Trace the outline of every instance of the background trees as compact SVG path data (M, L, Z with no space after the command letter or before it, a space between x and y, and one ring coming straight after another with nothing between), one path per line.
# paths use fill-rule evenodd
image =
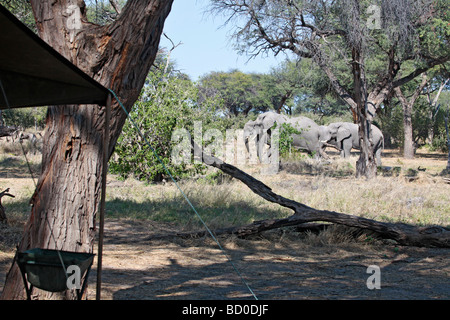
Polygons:
M448 68L445 63L428 70L426 85L421 87L421 73L440 58L445 61L448 50L445 46L449 33L447 12L441 1L434 1L430 12L420 4L404 12L399 12L390 5L380 1L375 3L380 10L380 27L375 24L376 12L366 2L362 2L360 8L349 8L355 5L347 1L348 8L334 3L290 1L272 2L247 1L244 5L238 1L218 2L212 1L215 10L224 10L224 3L231 4L224 12L232 13L238 24L242 22L239 17L247 19L250 24L241 29L237 28L235 35L238 47L250 54L258 54L268 50L290 52L290 58L265 74L247 74L237 70L210 73L205 75L196 83L176 72L173 63L167 64L166 55L162 54L157 58L138 101L131 111L133 115L141 119L150 119L148 123L141 122L141 129L152 128L147 134L164 157L168 155L169 131L182 126L190 129L193 119L202 119L205 131L210 125L225 130L232 127L241 129L247 118L252 119L258 113L270 110L291 115L302 113L307 114L321 124L339 120L358 121L355 106L355 88L349 37L359 36L350 32L352 10L358 10L360 23L359 37L363 37L365 85L374 95L377 91L384 99L375 110L378 116L372 119L384 132L387 146L407 148L410 157L417 147L426 144L434 149L446 150L443 100L448 96ZM116 149L116 156L111 168L124 175L131 174L146 180L161 180L164 172L148 159L152 157L145 149L139 157L133 150L126 151L125 144L136 145L138 138L128 123ZM107 25L117 19L127 1L87 0L86 18L97 25ZM21 2L0 0L25 20L32 16L31 7ZM5 118L24 126L29 126L28 116L16 115L12 112ZM394 17L408 23L400 28L391 21ZM396 73L394 82L386 78L389 70ZM163 110L164 117L156 118L156 109ZM176 118L180 121L176 124L170 121L165 124L160 121ZM401 101L409 103L406 116ZM292 30L296 32L293 40L286 35ZM320 64L317 55L321 55L327 64ZM296 26L281 23L298 21ZM397 91L401 92L404 99L398 99ZM411 103L416 88L415 103ZM424 14L421 18L417 17L418 12ZM139 168L140 173L132 171ZM138 162L142 164L129 166Z
M362 152L357 164L357 175L371 177L376 174L376 165L372 155L373 145L370 139L370 126L380 106L389 96L394 88L403 85L434 66L444 63L449 59L447 14L448 10L445 1L377 1L375 8L371 1L348 0L335 2L290 0L272 1L212 0L212 11L226 12L237 25L234 36L242 51L254 56L269 51L279 52L288 51L300 58L310 58L327 77L336 94L349 106L360 126L360 136L362 143ZM407 74L399 73L403 63L414 62L413 70ZM345 67L345 72L352 81L343 81L346 77L341 76L340 64L343 60ZM379 59L383 63L375 63Z
M264 76L255 74L246 74L236 70L228 72L213 72L203 77L200 81L200 93L202 101L212 98L223 101L223 108L222 112L227 116L237 116L241 114L245 116L253 109L260 111L266 111L269 107L269 102L266 98L264 90L264 81L262 81Z

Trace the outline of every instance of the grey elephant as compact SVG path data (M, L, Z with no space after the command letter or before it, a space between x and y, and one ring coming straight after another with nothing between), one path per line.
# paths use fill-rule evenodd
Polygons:
M250 150L250 140L254 139L256 146L257 156L261 161L263 154L265 146L270 144L271 132L272 128L276 126L280 126L289 120L289 118L283 115L273 112L266 112L259 115L255 121L248 121L244 126L244 131L243 133L245 145L248 153Z
M335 145L340 151L341 157L346 158L350 156L351 149L353 148L361 150L359 134L359 125L347 122L335 122L337 123L332 123L327 126L323 126L321 129L322 134L321 135L322 142L327 142L328 144ZM374 146L374 154L376 159L377 165L381 166L381 153L384 148L384 137L380 129L374 125L371 125L372 131L372 139Z
M271 139L272 131L276 125L283 131L283 124L291 125L299 133L291 135L293 137L292 146L296 148L306 150L309 154L314 154L316 158L327 157L322 149L323 143L320 141L323 140L320 128L314 121L306 117L301 116L293 118L289 118L283 115L272 112L267 112L262 114L254 121L248 121L244 127L244 137L247 150L248 152L250 150L249 145L250 137L256 135L255 143L256 143L258 158L262 161L263 156L265 156L264 151L265 146L271 146ZM270 157L270 148L267 156Z
M328 142L322 142L324 139L324 128L315 123L312 119L303 116L299 116L288 120L286 124L291 126L300 133L292 134L292 146L296 148L304 150L318 158L322 157L327 158L327 155L323 151L323 146Z

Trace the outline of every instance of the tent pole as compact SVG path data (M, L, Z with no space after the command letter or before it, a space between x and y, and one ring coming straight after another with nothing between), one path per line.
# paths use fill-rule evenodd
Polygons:
M108 96L105 113L105 124L103 142L103 155L102 178L101 192L100 213L99 238L98 241L98 249L97 262L98 260L97 275L96 300L101 300L101 283L102 261L103 248L104 226L105 211L106 193L106 183L108 167L109 142L110 128L111 104L112 98L110 93Z

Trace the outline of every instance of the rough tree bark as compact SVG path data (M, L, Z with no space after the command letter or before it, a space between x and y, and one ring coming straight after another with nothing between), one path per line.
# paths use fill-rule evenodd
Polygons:
M22 251L36 247L81 252L93 252L96 229L95 220L99 207L102 165L102 138L104 118L104 108L90 105L57 106L49 107L46 123L46 131L43 144L42 171L34 194L31 200L31 215L25 227L24 234L18 249ZM169 14L173 0L129 0L116 21L108 26L100 26L87 22L85 2L77 0L30 0L40 36L48 43L78 67L106 87L115 91L125 106L129 110L137 99L156 55L165 19ZM1 299L24 299L24 289L20 273L16 264L13 264L8 274ZM119 136L126 116L116 101L112 107L112 116L110 130L109 157ZM74 298L70 291L60 295L34 290L33 294L41 299Z
M361 40L354 44L352 51L352 70L354 82L354 100L356 104L356 111L359 127L359 136L361 148L360 156L356 164L356 176L359 177L364 176L369 179L374 178L377 173L377 167L375 159L373 142L371 138L371 126L373 117L375 116L368 107L369 103L367 95L367 86L364 69L364 60ZM359 16L359 7L358 9L358 18Z

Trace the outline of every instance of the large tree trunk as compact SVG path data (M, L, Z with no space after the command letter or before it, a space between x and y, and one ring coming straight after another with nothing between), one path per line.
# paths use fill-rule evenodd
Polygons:
M426 85L427 81L426 73L422 73L422 80L421 84L417 87L409 101L407 99L404 95L400 87L395 88L394 91L402 106L403 112L404 138L404 157L408 159L414 159L414 142L413 138L412 115L413 105L418 98L421 92Z
M32 211L19 247L21 251L36 247L81 252L93 252L96 229L95 221L99 207L102 165L102 150L104 115L104 108L90 105L49 107L46 123L42 163L42 170L35 193L31 199ZM98 26L86 22L85 2L72 0L32 0L31 2L40 36L58 51L85 72L106 87L114 90L129 111L138 97L150 67L155 59L165 19L170 11L173 0L129 0L117 21L107 26ZM14 263L7 276L2 299L24 299L24 289L18 266ZM126 117L116 101L112 108L112 116L110 130L109 157L119 136ZM41 298L61 298L61 296L34 290L33 295ZM72 298L72 294L68 292L62 294L62 298Z
M375 177L377 173L377 168L376 161L374 153L374 146L371 138L371 121L366 120L365 117L359 117L359 132L361 149L360 156L356 164L356 177L366 177L367 179L371 179Z
M413 139L412 116L412 107L413 107L412 103L408 102L406 98L403 94L399 87L394 89L397 97L402 105L403 113L404 138L403 144L404 142L403 150L404 148L403 156L407 159L414 159L414 143Z
M400 88L396 88L396 93L402 105L403 113L404 138L404 144L403 148L404 150L403 154L404 158L409 159L414 159L414 143L413 139L412 116L412 104L407 101L401 92Z
M428 88L426 96L430 107L429 114L428 119L429 117L429 128L427 140L426 142L431 145L433 144L434 136L434 129L436 121L436 116L439 109L439 105L437 104L439 97L446 85L450 79L450 78L448 78L441 82L441 83L437 93L433 99L431 99L431 92L430 94L431 89L429 88Z
M404 133L404 153L403 151L404 158L409 159L414 159L415 149L413 136L412 117L412 105L408 104L407 104L403 110L404 116L403 115Z
M356 109L359 127L359 134L361 150L359 159L357 160L356 167L356 176L370 179L376 176L377 168L374 153L374 145L371 136L371 124L374 116L368 107L369 103L367 93L367 86L363 67L364 65L364 58L362 52L361 43L357 43L352 50L352 70L354 81L354 100L356 104Z

